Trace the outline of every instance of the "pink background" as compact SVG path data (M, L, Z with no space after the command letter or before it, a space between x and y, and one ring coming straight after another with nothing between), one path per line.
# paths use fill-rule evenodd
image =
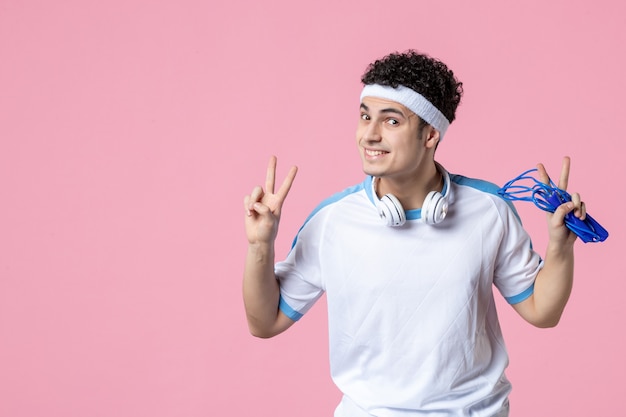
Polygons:
M305 416L331 416L340 396L329 377L324 300L287 333L269 341L251 338L245 323L240 287L245 248L242 197L262 181L269 155L277 154L281 179L291 163L301 168L286 205L277 251L282 258L304 217L323 197L363 179L354 142L361 74L369 62L392 51L416 48L445 60L465 84L465 98L437 157L449 170L502 183L542 160L556 177L564 154L573 157L570 190L581 192L591 214L612 233L604 244L577 244L576 285L561 325L542 331L525 324L499 299L501 320L511 357L512 417L615 415L623 400L626 344L623 307L624 291L623 154L626 57L623 25L626 8L621 1L415 1L201 1L197 0L53 1L0 0L0 416ZM540 253L546 244L545 215L525 202L517 205Z

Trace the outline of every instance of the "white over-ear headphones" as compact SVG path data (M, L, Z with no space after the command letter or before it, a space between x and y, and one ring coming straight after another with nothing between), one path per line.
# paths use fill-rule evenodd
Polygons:
M444 188L445 194L435 191L429 192L425 199L421 209L421 219L426 223L432 225L439 223L445 218L448 210L448 198L450 191L450 177L446 170L440 165L436 163L437 168L444 178ZM380 217L385 221L388 226L402 226L406 221L406 214L399 200L393 194L386 194L378 200L377 207ZM376 178L372 182L375 189Z

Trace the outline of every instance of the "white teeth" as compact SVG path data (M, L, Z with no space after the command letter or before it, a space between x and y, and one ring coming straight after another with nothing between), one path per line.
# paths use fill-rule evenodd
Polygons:
M381 151L369 150L365 150L366 154L372 156L376 156L384 154L386 152Z

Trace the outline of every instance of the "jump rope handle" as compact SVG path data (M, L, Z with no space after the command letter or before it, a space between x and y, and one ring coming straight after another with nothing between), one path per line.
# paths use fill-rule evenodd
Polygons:
M511 201L527 201L532 202L539 208L545 211L553 213L561 204L571 201L571 195L564 190L560 189L550 180L550 184L545 184L528 174L538 171L534 168L526 171L505 184L497 193L505 199ZM587 214L584 220L579 219L571 212L565 216L564 222L566 226L582 240L586 243L591 242L602 242L609 236L608 232L591 216ZM532 186L521 184L525 181L530 182Z

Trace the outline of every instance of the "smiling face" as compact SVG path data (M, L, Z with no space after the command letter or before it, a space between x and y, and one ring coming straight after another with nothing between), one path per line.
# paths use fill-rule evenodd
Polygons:
M399 185L413 182L423 174L429 162L432 166L435 144L439 140L438 132L428 125L422 122L417 115L401 104L390 100L373 97L364 97L360 107L360 118L356 134L357 143L362 161L363 169L365 173Z

